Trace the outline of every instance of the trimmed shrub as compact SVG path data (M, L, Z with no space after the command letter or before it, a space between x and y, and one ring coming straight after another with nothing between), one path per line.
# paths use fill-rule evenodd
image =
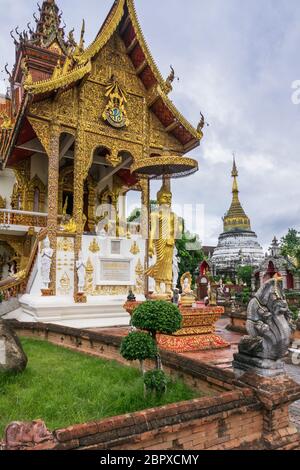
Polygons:
M180 329L182 320L182 316L177 306L165 301L147 301L137 307L133 314L132 321L132 325L137 328L150 331L152 333L157 333L170 334L174 333Z
M142 332L130 332L128 336L124 338L122 342L120 351L123 358L130 361L137 360L142 361L146 359L154 359L157 354L157 348L155 342L149 334Z
M154 391L159 394L161 394L165 392L166 391L169 380L163 370L159 369L155 369L155 370L148 371L144 376L144 382L145 386L148 391Z

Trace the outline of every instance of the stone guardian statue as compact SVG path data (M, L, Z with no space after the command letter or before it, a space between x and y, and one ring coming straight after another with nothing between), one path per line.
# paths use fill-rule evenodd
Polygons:
M233 365L236 373L240 375L244 372L250 369L255 371L258 375L269 376L275 376L284 373L284 363L282 360L287 353L295 326L284 294L282 280L281 276L275 275L275 277L265 283L258 291L248 305L246 326L248 334L241 339L238 350L238 354L234 355Z

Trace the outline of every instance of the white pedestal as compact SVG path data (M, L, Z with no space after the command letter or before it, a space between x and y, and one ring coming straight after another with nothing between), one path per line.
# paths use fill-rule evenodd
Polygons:
M128 326L130 321L130 315L122 308L126 300L126 296L99 296L87 297L87 304L76 304L72 298L56 296L52 297L43 297L30 295L26 294L20 298L20 302L22 315L22 321L51 323L78 328L106 327L119 326ZM20 316L20 310L17 315Z

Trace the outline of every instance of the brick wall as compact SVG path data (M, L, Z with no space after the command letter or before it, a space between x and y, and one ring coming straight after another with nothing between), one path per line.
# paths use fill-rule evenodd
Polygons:
M300 436L289 421L288 406L300 398L300 388L288 375L269 378L258 376L251 372L247 373L239 380L235 379L234 374L173 353L163 352L162 359L165 367L170 374L180 376L192 386L203 388L203 384L215 392L215 396L206 397L106 419L100 421L73 426L50 433L42 421L30 423L13 423L6 428L2 449L10 450L25 449L39 450L44 449L60 450L64 449L155 450L181 450L264 449L300 449ZM13 326L26 336L38 337L69 348L98 356L123 362L119 352L121 338L104 334L44 324L18 324L13 321Z
M171 450L230 449L242 447L246 445L251 446L261 438L263 430L263 417L261 411L261 406L250 389L245 389L241 391L226 392L218 396L192 400L135 413L115 417L95 422L73 426L50 433L43 424L38 422L27 425L20 423L9 426L6 431L5 444L5 449L29 449L34 448L35 450L50 449L60 450L67 449L98 450L102 449L117 450Z
M40 323L24 323L11 321L11 326L22 336L31 337L43 340L47 340L53 344L60 345L72 350L78 351L101 358L111 360L115 360L120 363L128 366L129 363L119 354L122 337L109 334L105 332L98 332L83 330L57 325L52 325ZM177 354L172 352L165 351L161 351L161 355L165 372L173 378L180 378L186 382L190 387L203 390L212 394L235 388L235 377L232 371L223 370ZM146 370L154 367L154 363L146 360L145 365ZM129 364L134 367L140 368L140 363L137 361Z

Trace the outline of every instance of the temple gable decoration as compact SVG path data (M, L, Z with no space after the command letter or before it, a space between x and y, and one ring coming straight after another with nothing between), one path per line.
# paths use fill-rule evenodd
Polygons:
M108 103L101 117L113 127L118 128L128 127L129 123L125 106L127 102L126 94L121 87L114 76L112 76L110 81L107 86L105 96L108 97Z

